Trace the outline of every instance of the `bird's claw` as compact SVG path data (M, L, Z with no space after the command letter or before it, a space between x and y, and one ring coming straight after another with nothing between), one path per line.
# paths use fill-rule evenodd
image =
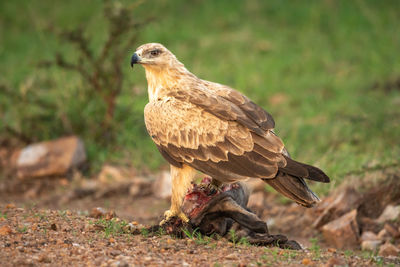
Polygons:
M171 220L171 219L175 217L182 220L182 222L186 223L190 221L189 220L187 216L181 211L175 211L167 210L164 214L164 219L160 222L160 226L164 225L166 223Z

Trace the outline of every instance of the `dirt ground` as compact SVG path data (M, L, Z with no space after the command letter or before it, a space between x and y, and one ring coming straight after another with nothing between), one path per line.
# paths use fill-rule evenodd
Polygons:
M284 201L276 194L263 191L256 193L261 199L253 201L253 209L262 219L267 221L271 234L282 234L300 243L304 249L300 251L250 245L245 239L232 242L222 237L210 237L187 233L184 239L170 236L161 231L151 234L145 227L157 224L162 218L162 214L169 206L169 200L157 197L151 193L133 196L125 187L123 181L120 186L98 183L95 192L88 190L92 182L98 182L97 178L88 179L78 175L67 178L40 178L23 180L11 177L0 180L0 266L57 266L61 265L116 266L260 266L301 266L305 265L314 266L400 266L400 259L395 257L387 258L378 256L376 252L356 250L339 250L327 245L319 232L311 226L316 210L303 208L290 202ZM361 191L368 191L359 210L368 217L377 217L389 202L393 203L393 197L398 198L397 181L394 185L373 181L372 177L392 177L393 182L398 180L397 170L374 172L363 178L380 187L372 186L372 192L358 186Z
M183 239L167 235L161 231L154 234L149 233L144 227L160 222L162 212L170 206L167 200L155 198L151 195L140 197L133 197L125 193L109 195L101 198L83 197L64 202L59 200L72 191L73 185L62 179L10 183L6 184L11 191L4 190L0 197L0 266L83 266L250 266L374 266L400 266L400 258L388 258L380 257L371 252L356 250L337 250L325 245L317 232L306 226L295 231L289 224L294 220L302 220L292 215L286 226L279 228L270 227L272 234L284 234L300 243L305 249L298 251L269 247L252 246L245 240L230 242L226 239L217 237L211 238L205 236L189 234ZM275 197L270 197L268 201L269 210L278 212L302 209L290 204L283 204ZM95 208L101 207L100 212ZM296 232L303 233L296 236Z
M207 266L299 266L303 265L318 266L349 266L390 265L400 264L397 259L387 259L360 252L340 251L330 248L321 248L316 244L302 251L285 250L273 247L257 247L241 242L232 243L224 239L215 239L204 237L179 239L160 233L151 235L143 230L135 221L130 224L118 218L107 219L103 218L97 219L89 217L85 212L78 212L67 210L52 210L33 207L17 207L12 204L3 205L0 208L1 213L0 224L0 240L2 248L0 252L0 261L2 266L38 266L42 265L55 266L80 266L84 265L91 266ZM132 234L134 229L139 229L140 234Z

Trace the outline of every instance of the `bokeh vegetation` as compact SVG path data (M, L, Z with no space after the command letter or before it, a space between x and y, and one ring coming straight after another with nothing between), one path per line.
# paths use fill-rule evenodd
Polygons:
M16 136L25 141L37 141L69 134L79 134L85 141L94 171L105 161L132 164L139 168L156 168L165 163L147 135L143 120L143 108L147 101L146 83L143 68L134 66L133 72L129 65L130 56L141 43L158 42L165 44L188 68L199 77L229 85L243 92L271 113L276 120L277 132L283 139L295 159L322 167L333 179L332 187L340 181L345 174L388 165L399 164L400 160L400 30L398 17L400 6L397 1L221 1L145 1L137 6L130 1L110 1L114 8L134 6L130 9L132 20L139 22L151 18L155 19L121 37L120 42L133 39L120 65L124 79L116 103L111 130L115 138L103 140L96 134L107 106L98 95L89 94L88 85L80 75L56 66L48 68L40 67L40 62L53 61L57 52L72 62L79 62L78 48L54 34L55 30L86 29L83 33L90 41L89 49L97 56L101 55L101 49L107 40L110 24L103 12L104 1L0 1L0 137Z

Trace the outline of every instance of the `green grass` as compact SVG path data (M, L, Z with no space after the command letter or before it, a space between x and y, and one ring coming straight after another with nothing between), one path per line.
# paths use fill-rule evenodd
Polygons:
M24 227L18 227L17 230L19 233L26 233L28 229L27 226L22 226Z
M136 44L126 54L126 78L123 91L119 98L115 117L117 137L107 148L92 142L90 118L94 118L99 107L92 102L84 103L83 84L77 76L56 68L40 69L34 66L41 60L50 59L59 50L68 57L74 58L74 48L59 41L44 29L50 24L70 29L84 23L88 25L94 48L104 40L105 24L102 14L101 1L55 1L44 0L39 3L28 1L1 1L0 6L0 83L5 83L25 97L25 101L0 98L0 132L6 123L20 130L33 112L41 112L41 108L29 105L30 94L39 94L58 109L43 114L43 124L35 124L30 134L38 140L52 138L71 133L77 133L83 137L93 166L100 166L103 161L121 162L143 168L156 168L165 163L148 137L143 122L143 108L147 101L146 84L143 68L135 67L132 72L129 66L130 54L143 42L162 42L194 73L201 78L229 85L245 93L274 116L278 133L295 159L319 166L334 180L330 186L323 185L315 188L319 192L325 191L339 184L345 174L379 166L399 163L400 153L400 92L399 88L387 92L372 85L400 78L400 29L397 21L400 7L396 1L197 1L190 3L186 1L145 2L131 16L156 16L156 21L147 27ZM72 130L65 126L65 117L73 124Z
M140 231L141 235L147 238L149 235L149 230L146 228L141 228Z
M311 244L310 251L312 251L314 256L313 259L314 260L319 260L321 256L321 248L319 244L319 240L316 238L311 238L310 240Z
M123 220L119 220L118 218L113 218L109 220L103 219L99 219L93 223L101 228L102 228L103 233L105 238L109 238L111 236L116 236L128 233L127 226L128 228L128 223Z

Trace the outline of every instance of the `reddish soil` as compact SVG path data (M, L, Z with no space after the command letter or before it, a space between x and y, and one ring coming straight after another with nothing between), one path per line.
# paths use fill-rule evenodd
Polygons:
M381 258L375 253L357 250L337 250L324 244L321 237L303 217L310 210L289 204L282 204L276 196L268 194L264 217L284 214L287 224L270 227L272 234L284 234L302 244L305 249L300 251L287 250L274 247L259 247L250 245L244 241L233 243L223 238L198 237L179 239L160 232L152 236L142 228L158 223L164 210L170 205L167 200L158 199L151 195L142 197L133 197L126 193L115 193L102 198L86 196L65 201L60 201L70 192L75 189L73 183L64 179L54 179L27 181L0 180L0 266L64 266L161 266L301 266L305 265L314 266L368 266L375 265L400 266L400 258ZM116 213L116 217L100 218L89 217L91 212L96 206ZM376 190L371 193L375 200L380 196L385 196L390 192L397 193L397 188L386 188L383 195L381 190ZM373 209L366 209L365 204L361 210L366 214ZM378 215L382 208L380 203L378 208L374 206Z

